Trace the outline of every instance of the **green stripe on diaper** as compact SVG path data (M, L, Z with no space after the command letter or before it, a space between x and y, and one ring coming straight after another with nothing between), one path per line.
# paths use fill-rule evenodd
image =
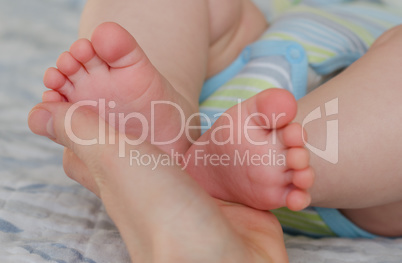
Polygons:
M381 19L369 18L365 18L368 20L375 24L376 24L385 28L390 28L394 26L394 24L384 21L380 20Z
M261 91L265 89L274 87L274 84L266 80L259 78L259 76L255 76L254 78L248 77L239 76L239 77L233 79L226 83L225 86L236 85L246 87L244 86L249 86L257 88L261 90Z
M325 55L329 56L333 56L337 54L335 53L330 50L325 48L326 47L317 46L310 44L309 44L302 40L304 39L299 39L290 35L283 33L272 32L265 35L264 35L263 39L269 39L273 37L276 37L282 40L289 40L294 41L299 43L308 51L325 54Z
M274 0L273 2L274 10L276 15L280 15L281 14L290 8L296 5L301 4L299 3L303 0Z
M296 13L305 12L315 14L332 21L347 28L353 32L369 46L373 43L375 39L373 35L370 34L365 28L350 22L348 22L343 19L342 18L332 14L329 12L323 11L316 8L309 7L309 6L302 5L288 11L291 13Z
M374 12L378 12L379 15L383 15L388 16L386 15L401 16L402 14L402 9L398 8L398 6L396 6L388 4L384 4L384 3L380 5L376 4L373 5L373 4L367 1L368 2L361 1L357 1L359 2L352 2L348 4L348 6L360 8L360 13L365 14L365 9L368 10L370 9ZM395 0L396 2L400 2L400 0Z
M295 212L290 210L286 208L282 208L271 211L278 219L282 226L286 229L292 229L303 234L308 234L310 235L327 237L332 236L336 236L336 234L327 226L318 213L313 210L306 210Z
M350 3L345 6L341 6L338 8L341 12L345 12L347 14L351 14L358 18L367 20L373 23L386 28L390 28L394 26L398 23L397 21L402 15L402 11L397 8L393 8L387 5L375 4L375 5L361 1L356 3Z
M224 90L220 90L214 93L211 99L217 99L217 97L226 97L230 98L231 96L235 96L235 97L240 99L245 100L257 94L262 91L262 89L257 92L255 92L243 89L226 89Z
M263 39L275 39L275 38L283 40L288 40L297 42L302 45L305 50L306 50L309 62L310 63L320 63L328 59L328 58L335 57L336 53L328 49L325 49L324 47L307 43L302 39L289 35L286 33L273 32L269 32L263 36Z

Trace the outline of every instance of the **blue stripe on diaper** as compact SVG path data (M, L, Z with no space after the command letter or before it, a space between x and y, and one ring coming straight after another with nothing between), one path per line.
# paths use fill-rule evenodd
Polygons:
M335 233L340 237L349 238L365 238L372 239L380 237L370 233L360 228L353 223L343 215L336 209L325 208L313 207L318 213L331 230Z
M278 69L282 69L288 72L290 70L288 65L281 65L283 61L283 58L278 57L271 57L272 59L269 64L262 66L250 65L249 67L245 67L241 72L241 74L257 74L262 76L267 75L268 70L269 72L269 76L273 78L279 83L279 87L284 88L290 90L290 89L292 85L291 80L289 81L288 76L283 74ZM273 67L276 65L278 68ZM272 67L268 66L272 65Z
M331 12L343 18L348 21L365 28L367 30L375 37L373 38L377 38L383 33L388 29L385 25L381 25L378 23L365 17L360 17L354 14L348 14L341 10L337 11L336 12L335 10Z
M293 87L291 91L297 100L305 95L307 90L308 63L308 59L305 51L303 47L298 43L293 41L267 40L261 40L249 46L249 50L251 59L262 57L273 56L284 56L290 65L290 74Z
M307 18L311 21L312 25L317 25L321 24L321 25L326 27L329 29L335 30L349 39L356 49L363 51L361 52L366 52L368 48L367 46L354 32L347 28L341 25L329 20L328 19L316 14L303 12L300 12L296 13L292 13L284 15L280 20L293 19Z

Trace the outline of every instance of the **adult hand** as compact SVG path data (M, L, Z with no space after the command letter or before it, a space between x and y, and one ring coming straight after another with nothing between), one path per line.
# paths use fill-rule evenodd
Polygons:
M166 155L157 148L146 143L136 146L125 146L124 157L120 158L122 145L117 142L125 136L106 124L90 109L80 108L75 111L71 123L65 123L65 117L71 104L60 102L50 102L37 105L31 112L29 118L29 126L34 133L45 136L66 147L66 161L74 163L74 169L67 172L71 177L95 193L102 199L107 211L120 231L134 262L221 262L288 262L284 244L282 230L276 218L269 212L258 211L241 205L225 203L211 198L179 166L173 165L165 166L141 165L136 162L130 163L130 152L135 151L143 156L154 157ZM88 140L95 139L98 143L86 147L71 140L71 130L77 138ZM107 128L105 144L100 144L99 130L104 124Z

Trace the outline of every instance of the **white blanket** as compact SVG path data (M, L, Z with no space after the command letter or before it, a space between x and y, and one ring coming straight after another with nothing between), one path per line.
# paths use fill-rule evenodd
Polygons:
M62 51L67 50L76 37L80 13L83 5L82 0L0 0L0 263L31 262L85 262L92 263L129 262L128 254L116 228L105 212L100 201L91 193L65 176L62 167L62 148L44 138L32 134L27 127L26 120L29 109L41 100L41 94L44 90L41 77L46 68L54 65L58 56ZM286 242L291 262L332 262L402 262L402 240L360 240L330 239L315 240L303 237L294 237L286 236Z

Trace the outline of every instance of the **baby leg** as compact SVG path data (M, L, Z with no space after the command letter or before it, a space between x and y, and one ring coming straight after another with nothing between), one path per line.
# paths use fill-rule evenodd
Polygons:
M164 76L191 101L197 102L200 89L207 75L211 76L223 69L232 62L245 46L259 37L266 28L266 21L263 15L250 0L197 1L175 0L168 1L142 0L129 1L89 0L83 13L80 29L80 36L89 38L94 29L100 24L107 21L112 21L118 23L134 36L157 69Z
M326 155L311 153L311 164L316 172L316 182L311 191L313 205L318 206L360 210L349 210L345 213L353 220L357 218L356 213L361 215L374 207L379 211L383 209L394 215L399 210L384 209L391 206L401 207L402 194L401 175L402 164L399 159L402 153L402 140L400 139L402 106L400 99L402 95L401 83L402 79L400 72L402 52L400 48L402 44L402 27L398 26L386 33L377 40L368 53L338 76L303 98L298 103L299 111L295 121L302 123L309 114L317 108L325 106L325 102L339 102L336 108L328 109L327 115L338 115L310 122L304 127L309 135L310 146L325 150L326 142L338 146L334 148L328 147ZM393 216L382 213L377 215L391 220L386 224L382 225L383 229L390 224L394 230L397 221L399 231L396 235L402 235L402 223ZM326 120L339 122L339 134L326 132ZM335 164L326 160L325 156L336 155L339 149L339 161ZM370 224L366 224L366 230L370 230ZM334 112L337 107L339 112Z
M225 1L186 1L182 0L166 1L93 1L89 0L84 11L79 36L91 38L92 42L82 39L73 44L70 51L62 54L57 63L58 69L51 68L45 75L45 86L59 92L63 96L58 96L53 93L47 93L43 99L50 101L64 98L71 102L106 99L106 103L112 102L113 107L107 108L104 117L108 120L109 113L127 115L134 112L142 114L148 121L155 116L156 121L152 127L144 127L144 123L137 120L126 123L125 132L140 136L145 128L149 128L148 140L154 138L155 143L166 151L184 152L190 145L189 140L181 130L190 116L198 110L198 98L203 81L207 76L223 69L235 58L245 45L253 41L262 33L266 26L264 17L249 0ZM151 109L151 102L166 101L175 103L178 109L166 104ZM199 135L199 130L192 129L190 133L191 139L196 139ZM123 26L125 30L117 25L106 21L114 21ZM190 125L194 126L198 122L195 117Z

